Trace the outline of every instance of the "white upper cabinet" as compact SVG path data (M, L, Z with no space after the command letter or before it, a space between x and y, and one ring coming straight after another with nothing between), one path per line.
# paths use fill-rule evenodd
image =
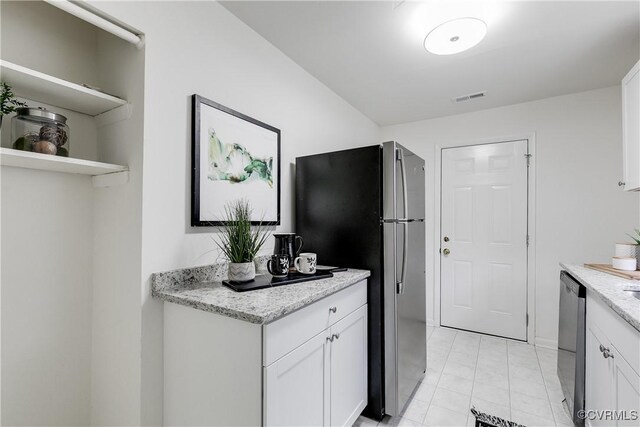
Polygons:
M635 191L640 190L640 62L638 62L622 80L623 122L623 181L619 184L623 186L625 191Z

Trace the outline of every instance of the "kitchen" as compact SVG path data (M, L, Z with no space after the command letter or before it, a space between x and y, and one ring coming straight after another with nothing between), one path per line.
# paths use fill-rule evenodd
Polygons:
M638 60L637 3L577 3L572 7L588 10L585 22L567 11L571 4L557 4L557 12L538 11L550 28L567 28L558 38L545 37L492 50L483 45L499 27L489 27L486 40L467 52L447 57L429 56L421 37L412 48L406 68L419 71L427 65L411 61L449 61L444 81L434 72L429 91L443 90L439 98L420 91L393 105L394 96L384 94L387 104L348 93L347 88L376 86L379 80L353 77L332 88L329 76L315 75L312 67L256 23L256 16L270 16L265 24L299 33L312 26L302 16L311 16L338 38L351 33L361 49L383 49L372 31L359 35L336 16L409 16L412 4L381 3L371 10L352 4L314 4L314 12L284 13L271 4L271 15L253 3L160 2L151 7L132 2L88 2L92 9L145 36L144 50L95 33L88 25L45 3L46 12L33 11L43 34L32 34L42 47L20 52L10 33L19 31L20 22L10 19L12 2L2 2L2 59L75 82L88 82L116 93L133 105L131 116L117 132L125 139L112 141L108 126L96 130L71 114L71 155L85 159L129 166L127 184L93 188L91 177L2 166L2 423L9 425L162 425L164 392L164 303L152 297L152 274L222 262L213 251L212 228L191 227L191 94L199 94L281 130L281 222L273 232L295 231L295 158L395 141L425 160L426 275L427 323L433 327L440 321L438 252L442 245L436 219L440 212L437 177L442 164L436 149L519 138L535 141L533 157L535 220L529 228L535 260L528 274L536 289L527 295L530 318L527 341L537 349L557 347L560 263L611 262L614 243L630 240L626 235L639 226L637 193L622 191L622 105L620 81ZM337 52L354 59L339 63L341 73L359 72L356 62L373 69L377 61L323 33L297 45L309 54ZM484 73L476 85L473 72L488 73L483 56L500 53L512 61L517 74L499 73L512 98L500 97L500 86L489 87ZM543 50L558 46L551 61L541 69L527 60ZM487 90L486 98L454 105L449 98ZM518 23L517 3L505 2L505 22ZM45 30L59 22L90 37ZM43 202L53 221L45 221L32 207L36 200ZM33 244L37 252L50 254L33 270ZM456 337L440 332L432 339L453 345ZM280 26L275 16L294 16L296 25ZM429 100L442 108L443 113L424 112ZM82 131L95 146L83 152ZM8 117L2 126L3 142L12 125ZM390 89L401 90L403 78L396 77ZM526 82L543 85L517 91ZM94 44L106 53L96 59ZM569 34L583 27L590 27L573 38ZM79 53L89 55L86 61L72 58ZM535 2L519 7L546 7ZM573 45L577 56L566 54ZM119 65L108 60L117 54ZM93 74L104 80L94 83Z

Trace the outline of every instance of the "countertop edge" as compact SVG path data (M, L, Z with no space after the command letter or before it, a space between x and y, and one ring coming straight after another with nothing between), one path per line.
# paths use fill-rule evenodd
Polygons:
M345 282L315 293L304 298L282 306L277 310L262 314L256 314L241 310L238 310L209 303L204 303L184 295L180 295L180 288L166 289L162 289L152 288L152 297L156 299L211 313L255 324L267 324L272 322L340 291L354 285L371 276L371 272L367 270L357 270L357 272ZM332 280L333 278L319 279L319 281L328 280Z
M622 283L629 282L628 286L637 288L640 284L602 272L587 267L569 264L560 261L560 266L571 274L578 281L599 298L627 323L640 333L640 316L636 313L632 313L611 298L612 297L601 291L598 287L582 276L581 272L575 268L581 268L588 270L595 275L602 275L603 278L608 279L618 280ZM613 292L622 291L614 288ZM626 297L623 301L630 301ZM629 296L628 298L634 299L634 297Z

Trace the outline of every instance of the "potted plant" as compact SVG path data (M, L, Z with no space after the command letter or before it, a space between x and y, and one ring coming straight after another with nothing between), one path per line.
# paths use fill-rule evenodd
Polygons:
M0 128L1 126L3 117L8 114L14 111L18 107L25 107L28 105L25 103L17 100L14 95L10 86L4 82L0 82Z
M632 238L636 245L635 254L636 259L639 267L640 265L640 229L636 228L635 230L634 228L634 235L628 234L627 235Z
M257 226L251 227L251 216L252 210L248 201L243 199L228 203L225 207L223 225L220 229L219 239L216 243L230 263L228 276L229 280L240 282L254 280L256 271L254 261L258 252L264 244L268 236L268 232L261 222Z

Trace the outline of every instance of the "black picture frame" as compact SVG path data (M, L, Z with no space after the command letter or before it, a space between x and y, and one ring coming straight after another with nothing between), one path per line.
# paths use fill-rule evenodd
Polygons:
M192 117L191 186L192 190L191 205L191 225L195 227L220 226L225 224L220 220L204 219L200 211L202 195L200 181L203 172L201 154L202 137L201 132L201 120L202 106L206 105L236 118L240 120L265 129L272 132L276 135L276 152L274 156L276 163L271 172L275 172L276 180L275 199L276 214L275 218L264 218L260 220L251 221L252 226L260 224L270 226L281 225L281 131L274 127L194 93L192 97ZM230 200L220 200L221 207Z

